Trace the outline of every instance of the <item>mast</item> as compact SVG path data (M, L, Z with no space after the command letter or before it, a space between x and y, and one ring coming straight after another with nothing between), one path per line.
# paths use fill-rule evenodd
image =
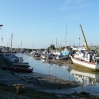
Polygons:
M32 46L32 52L33 50L33 44Z
M22 40L21 42L21 54L22 52Z
M1 31L1 45L2 47L3 45L3 36ZM1 29L1 28L3 25L4 24L0 24L0 31Z
M57 37L56 39L56 49L57 47Z
M12 45L13 33L11 33L11 54L12 52Z

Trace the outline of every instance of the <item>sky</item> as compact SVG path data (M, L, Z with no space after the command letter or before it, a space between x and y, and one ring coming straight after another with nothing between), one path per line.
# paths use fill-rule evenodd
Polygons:
M0 0L0 24L4 24L2 25L4 26L0 27L0 45L7 46L11 46L11 36L13 33L12 42L12 47L15 48L21 47L24 48L46 48L50 46L50 44L54 44L56 46L68 46L71 45L71 46L76 45L78 46L79 44L82 45L84 44L84 40L83 38L81 29L79 25L81 24L83 30L87 40L88 45L98 45L99 47L99 0ZM56 45L56 41L57 41L57 45ZM2 37L3 39L3 40L1 39ZM80 37L80 41L79 39Z

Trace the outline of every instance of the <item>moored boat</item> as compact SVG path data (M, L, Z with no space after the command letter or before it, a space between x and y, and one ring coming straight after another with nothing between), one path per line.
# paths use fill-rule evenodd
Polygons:
M93 59L91 62L91 57L89 61L87 60L82 59L74 57L75 56L71 56L71 59L74 64L82 66L93 70L99 70L99 60L97 60L93 61Z
M57 55L56 58L58 60L63 60L68 59L69 56L67 55Z
M16 63L12 63L12 66L16 67L14 66L21 67L30 67L28 62L14 62Z
M98 59L96 54L93 50L92 51L90 47L89 49L89 47L86 40L84 33L82 29L82 26L80 25L84 39L85 43L85 49L80 49L75 53L72 55L71 54L71 59L73 63L78 65L81 66L94 70L98 71L97 70L99 71L99 59Z

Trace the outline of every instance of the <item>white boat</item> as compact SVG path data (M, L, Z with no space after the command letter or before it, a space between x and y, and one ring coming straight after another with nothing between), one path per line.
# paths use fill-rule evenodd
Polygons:
M32 55L37 51L31 51L30 55Z
M47 55L48 54L41 54L41 56L39 56L43 59L46 59Z
M53 54L49 53L50 54L42 54L41 57L43 59L53 59L54 58Z
M71 59L74 64L82 66L93 70L99 70L99 61L97 60L94 61L93 59L91 62L91 58L86 58L82 57L84 58L78 58L74 56L76 55L73 55L72 57L71 55Z
M85 42L86 46L86 50L81 50L83 49L78 50L75 54L71 55L71 59L73 63L78 65L81 66L86 67L93 70L99 70L99 60L96 56L94 52L91 50L90 49L88 46L84 33L82 29L82 26L81 28L82 32ZM81 26L81 25L80 24L80 26Z
M60 55L60 52L56 50L51 50L50 53L54 55Z

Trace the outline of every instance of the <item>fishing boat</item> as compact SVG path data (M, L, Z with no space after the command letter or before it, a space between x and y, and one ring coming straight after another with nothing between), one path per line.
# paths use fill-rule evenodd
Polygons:
M81 56L81 54L78 55L74 54L71 56L71 59L74 64L82 66L93 70L99 70L99 60L96 59L98 58L94 59L93 59L91 55L90 56L89 52L87 58L85 54L85 56Z
M82 50L82 49L79 50L75 53L70 56L73 63L79 66L85 67L88 68L92 70L99 70L99 59L97 57L95 52L90 49L88 45L83 31L81 25L80 25L84 39L85 43L86 50Z

